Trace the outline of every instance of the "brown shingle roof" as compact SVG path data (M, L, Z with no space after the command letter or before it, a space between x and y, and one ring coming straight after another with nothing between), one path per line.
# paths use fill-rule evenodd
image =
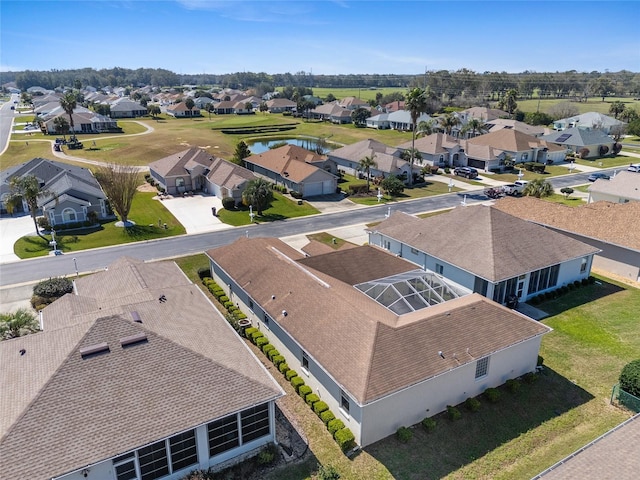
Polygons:
M530 150L533 148L548 148L549 151L563 151L564 148L539 139L516 130L506 128L494 132L481 135L465 141L464 144L472 146L481 146L490 147L504 151L511 152L521 152Z
M8 478L50 478L101 460L258 403L269 401L281 395L281 390L198 288L190 283L174 263L144 264L120 261L108 266L110 270L77 280L78 290L97 306L92 312L66 313L75 320L56 322L54 316L63 314L55 303L43 310L45 331L0 344L1 381L0 410L2 414L0 449L0 473ZM107 341L109 352L90 358L82 358L80 348ZM120 346L120 339L141 332L146 334L148 342L126 348ZM112 296L134 288L119 304ZM133 310L143 319L141 324L133 322ZM166 295L166 303L157 301L162 292ZM113 284L122 279L121 291ZM177 286L170 288L168 279L173 279ZM86 281L94 277L101 278L101 282ZM10 392L4 385L13 385ZM27 352L19 355L21 347Z
M187 174L187 170L197 165L200 165L208 169L211 167L214 161L214 156L200 148L194 147L171 155L150 163L149 168L157 172L163 177L169 177Z
M459 141L454 137L441 133L435 133L425 137L417 138L415 141L415 148L421 152L429 153L431 154L444 153L448 152L447 148L454 148L459 146ZM412 148L412 142L408 141L399 145L398 148L408 149Z
M422 219L418 223L412 220L409 227L397 224L388 226L385 220L372 229L490 281L496 282L587 255L597 253L598 249L559 233L536 224L522 220L491 207L480 205L468 207L458 207L447 213Z
M207 254L222 268L314 359L347 391L360 403L364 404L518 342L547 332L548 328L499 305L476 293L405 315L398 316L351 285L328 274L344 274L334 260L340 258L350 265L357 265L366 249L354 249L330 254L329 266L323 266L322 255L303 260L298 252L277 239L261 238L241 238L232 244L209 250ZM389 273L398 272L396 260L395 256L391 262L380 262L389 267ZM383 266L371 268L374 276L385 274ZM311 262L325 271L312 269L306 262ZM341 256L356 254L356 262ZM439 350L445 352L446 361L437 354ZM346 274L346 280L355 281L356 277ZM466 348L470 348L470 355L466 355Z
M301 147L293 145L286 145L281 147L269 150L261 154L252 155L244 160L248 162L259 165L284 177L297 183L304 181L309 177L319 171L329 174L323 170L310 164L325 161L324 157Z
M521 198L503 198L496 202L493 207L509 214L544 225L575 233L614 244L640 250L640 228L629 228L636 224L640 216L640 202L632 202L621 204L616 204L608 202L596 202L575 207L571 207L530 197Z
M212 183L232 190L238 187L244 183L252 180L256 178L254 174L249 170L220 158L216 158L210 168L210 173L206 176Z

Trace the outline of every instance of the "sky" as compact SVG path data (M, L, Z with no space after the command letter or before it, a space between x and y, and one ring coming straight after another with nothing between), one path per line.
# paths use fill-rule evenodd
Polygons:
M335 0L305 1L183 0L71 1L1 0L0 5L0 71L8 71L92 68L164 68L179 74L220 74L244 71L274 73L353 74L418 74L426 71L469 69L474 71L541 72L576 70L580 72L629 70L640 73L640 25L638 0L618 1L457 1Z

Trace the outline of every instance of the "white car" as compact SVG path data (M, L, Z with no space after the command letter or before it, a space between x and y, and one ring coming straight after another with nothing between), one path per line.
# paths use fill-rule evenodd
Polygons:
M640 172L640 164L631 164L627 169L627 171L636 172Z

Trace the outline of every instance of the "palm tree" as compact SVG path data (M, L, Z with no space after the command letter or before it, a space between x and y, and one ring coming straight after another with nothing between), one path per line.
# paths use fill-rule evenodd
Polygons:
M28 333L32 333L39 330L39 325L35 316L26 309L22 308L12 313L8 313L0 314L0 338L15 338Z
M194 100L191 98L187 98L185 101L185 107L188 109L190 118L193 114L192 109L194 108L195 104Z
M366 172L367 188L367 192L369 191L370 181L370 171L372 167L377 167L377 163L375 160L375 153L373 153L369 156L364 156L359 162L359 167Z
M72 115L74 110L77 105L77 97L75 93L71 91L67 91L60 99L60 104L64 111L68 114L69 118L70 131L74 134L74 123Z
M625 108L625 104L623 102L619 101L615 101L613 102L612 102L609 109L609 113L613 114L616 119L617 119L620 114L624 112Z
M440 125L444 130L446 134L451 135L453 128L461 123L458 117L451 113L446 113L440 120Z
M40 232L37 224L38 200L43 197L52 196L51 192L42 189L38 180L33 174L20 177L16 176L10 179L10 187L9 202L16 205L19 199L24 200L27 204L34 223L36 234L44 240L48 240Z
M483 128L484 124L485 123L480 120L481 119L471 118L463 128L461 131L465 133L471 131L472 135L471 138L475 137L476 136L476 132L478 132Z
M538 178L531 181L527 184L523 190L523 195L528 196L533 196L537 198L546 197L552 195L554 191L553 186L546 179Z
M421 121L418 125L417 129L417 133L423 136L427 136L431 135L434 131L434 128L436 124L435 120L431 119L427 121Z
M257 214L261 216L263 212L269 205L272 200L273 202L273 193L270 182L261 178L249 181L245 189L242 194L243 203L248 206L251 205L257 210Z
M415 152L415 140L417 128L417 121L421 114L426 112L428 107L428 101L426 91L417 87L410 91L405 100L405 109L410 112L412 123L412 145L411 150ZM411 173L409 176L409 184L413 184L413 168L414 158L412 154L410 159Z
M401 156L402 159L409 162L412 157L413 157L414 161L420 161L421 164L423 158L421 152L417 149L407 149L402 151Z

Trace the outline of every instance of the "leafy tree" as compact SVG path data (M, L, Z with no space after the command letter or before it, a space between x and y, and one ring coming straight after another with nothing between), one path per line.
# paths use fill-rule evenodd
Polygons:
M260 103L259 107L259 111L263 113L267 111L268 111L268 106L266 102L264 101Z
M553 122L553 118L549 115L545 113L541 112L526 112L524 122L530 125L548 125Z
M626 392L637 397L640 397L640 359L632 361L623 367L619 378L620 388Z
M247 145L244 141L240 141L236 146L233 157L232 158L233 162L239 165L242 165L244 159L251 155L251 151Z
M564 101L557 104L549 108L549 114L555 119L562 119L567 118L578 115L579 111L577 107L572 103L568 101Z
M569 187L564 187L562 188L561 188L560 192L566 196L564 197L568 199L570 195L574 192L574 189Z
M36 218L39 207L38 203L39 199L52 196L52 193L45 189L42 189L38 179L33 175L27 175L20 177L16 176L12 178L9 183L10 187L10 192L8 198L9 202L16 205L20 198L27 203L30 213L34 223L36 234L43 239L48 240L40 232Z
M245 110L249 111L247 112L252 112L253 110L253 104L250 102L246 102L244 106L245 106Z
M614 115L614 119L615 117L617 120L619 115L624 112L625 108L625 104L623 102L619 101L615 101L613 102L612 102L609 109L609 113Z
M300 97L297 101L296 107L296 111L301 114L306 118L308 118L308 112L313 109L315 108L315 103L309 100L303 99L305 98Z
M68 122L65 117L59 116L55 118L54 118L53 122L55 130L57 134L62 134L65 140L66 140L66 135L69 131L70 126Z
M426 112L428 107L428 103L427 92L423 89L416 87L411 90L407 96L405 102L405 110L410 112L412 123L412 144L411 151L415 152L415 142L417 127L417 122L420 115ZM411 171L413 171L414 158L412 154L410 159ZM410 185L413 181L412 174L409 177Z
M375 168L377 167L377 163L375 160L375 153L373 153L369 156L364 156L359 162L359 167L366 172L367 188L367 192L369 191L370 181L370 171L372 167Z
M605 102L605 97L614 92L614 88L613 84L611 80L603 76L601 76L593 81L589 86L592 93L602 98L602 102Z
M4 313L0 314L0 338L8 339L39 331L39 324L34 314L25 309L19 309L12 313Z
M194 108L195 104L194 100L190 97L185 100L185 105L186 107L189 111L189 116L192 116L192 109Z
M101 104L97 103L99 104L94 104L92 108L97 113L101 115L109 116L110 115L110 111L111 105Z
M75 93L76 92L68 91L60 98L60 104L63 110L68 114L69 118L70 131L73 133L74 131L74 123L72 114L74 110L77 106L77 97Z
M257 211L257 215L262 215L263 212L273 200L273 192L271 187L271 183L264 179L258 178L248 182L246 187L242 195L243 204L247 206L252 205Z
M509 89L501 98L498 104L498 108L502 110L507 111L512 116L517 108L517 102L516 102L518 94L517 90L513 89Z
M636 119L632 121L627 125L627 133L628 133L635 136L640 137L640 119Z
M137 188L139 184L139 172L135 166L116 164L109 164L98 169L95 174L96 178L102 187L109 200L111 206L120 217L125 227L129 226L128 217Z
M368 109L362 108L356 108L351 114L351 118L353 123L358 127L362 127L366 125L366 119L370 117L372 113Z
M147 110L150 115L154 118L158 118L156 117L161 114L161 110L160 106L156 105L157 104L147 105Z
M625 108L620 115L620 119L625 122L629 123L636 119L640 118L640 114L638 112L635 108Z
M391 196L395 197L399 195L404 191L404 184L397 176L391 175L382 180L381 184L381 188L385 191L385 193Z
M332 93L330 93L326 96L325 101L328 103L333 102L337 99L336 98Z
M553 186L546 180L540 178L529 181L523 190L523 195L528 196L533 196L537 198L547 197L553 194Z

